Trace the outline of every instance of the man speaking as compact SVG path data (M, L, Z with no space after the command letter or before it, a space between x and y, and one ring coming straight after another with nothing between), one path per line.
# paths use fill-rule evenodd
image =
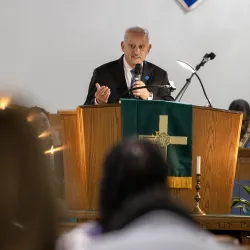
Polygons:
M167 100L174 101L170 89L166 87L160 87L156 85L169 85L168 76L166 71L151 63L146 61L145 60L151 48L151 44L149 42L149 35L147 30L139 27L133 27L126 30L123 41L121 43L121 47L124 54L120 59L105 64L95 69L91 80L86 101L84 105L115 103L120 98L136 98L144 100ZM135 72L135 65L138 69L138 64L142 68L142 72ZM130 93L128 90L132 88L142 87L143 86L147 86L144 88L134 90Z

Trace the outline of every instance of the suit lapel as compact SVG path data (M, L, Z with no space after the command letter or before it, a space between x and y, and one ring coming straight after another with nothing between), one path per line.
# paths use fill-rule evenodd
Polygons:
M142 82L144 82L147 87L148 84L149 86L153 77L154 72L153 71L153 70L147 62L148 61L144 61L143 67L143 71L142 78L141 77Z
M127 85L125 77L123 62L123 55L121 58L117 60L116 69L115 68L113 75L114 73L114 76L116 84L116 89L118 90L122 90L127 89Z
M112 83L111 90L113 89L113 91L111 91L111 95L109 99L109 102L113 103L114 102L120 97L128 97L128 93L126 93L128 90L126 81L125 76L123 62L123 55L121 58L117 60L112 69L112 71L110 71L110 75L111 75L113 79Z

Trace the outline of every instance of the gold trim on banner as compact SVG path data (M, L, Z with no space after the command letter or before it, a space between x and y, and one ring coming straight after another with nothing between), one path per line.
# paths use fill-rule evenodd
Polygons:
M192 189L192 177L177 177L169 176L171 177L167 177L167 181L169 189L170 188L183 188Z

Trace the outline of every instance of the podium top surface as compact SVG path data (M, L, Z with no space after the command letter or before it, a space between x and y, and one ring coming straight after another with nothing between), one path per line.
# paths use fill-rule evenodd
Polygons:
M238 158L244 157L245 158L250 158L250 149L241 148L243 149L239 149L238 154Z
M112 108L119 107L122 105L120 104L104 104L100 105L83 105L76 107L79 108L87 109L90 108ZM193 105L193 108L197 109L210 110L220 112L230 113L235 114L241 114L241 112L236 111L224 110L226 109L212 108L208 107L200 106ZM75 114L76 110L58 110L57 114Z

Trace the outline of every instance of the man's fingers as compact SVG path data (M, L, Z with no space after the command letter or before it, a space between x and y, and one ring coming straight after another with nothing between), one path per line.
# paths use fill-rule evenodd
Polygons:
M134 96L135 95L139 95L145 93L137 90L135 91L133 91Z
M134 88L144 87L145 85L143 82L139 81L138 81L133 85L133 89ZM138 92L139 90L139 92L144 90L144 88L139 89L136 90L134 90Z
M137 90L133 91L133 95L137 97L138 97L143 100L147 100L149 96L150 95L148 90L146 89L139 89L141 90Z
M105 88L105 86L101 86L96 92L96 94L99 94L103 92Z
M110 90L108 87L105 87L101 93L99 94L103 96L107 94L106 93Z
M106 93L105 91L105 96L104 94L103 99L107 100L109 98L110 94L110 90L109 89Z
M141 81L136 81L134 85L132 86L135 87L146 86L144 85L146 84Z
M111 92L109 88L106 89L108 90L103 91L100 95L100 92L97 96L96 94L96 98L98 102L99 103L107 103L109 97Z
M110 89L109 88L105 86L102 86L97 90L95 95L97 96L100 95L106 91L108 90L106 89Z
M96 89L99 90L100 88L100 84L98 83L94 84L96 85Z
M148 90L145 88L141 89L133 90L133 94L143 94L147 92Z

